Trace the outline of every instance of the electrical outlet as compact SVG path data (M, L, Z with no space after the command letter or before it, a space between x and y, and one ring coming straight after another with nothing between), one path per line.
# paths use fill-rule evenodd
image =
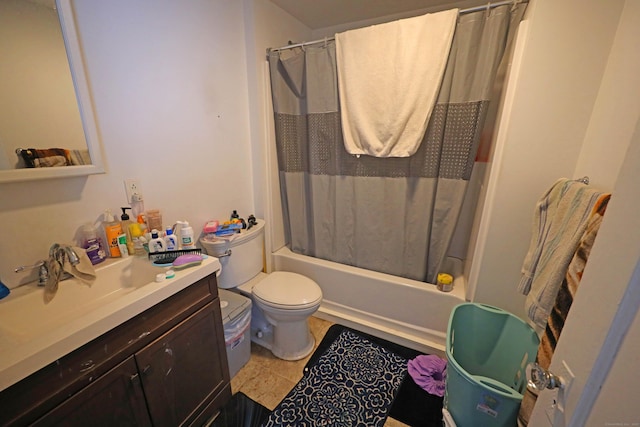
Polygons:
M135 195L142 196L141 188L138 179L125 179L124 182L125 190L127 199L127 203L131 204L133 201L133 196Z

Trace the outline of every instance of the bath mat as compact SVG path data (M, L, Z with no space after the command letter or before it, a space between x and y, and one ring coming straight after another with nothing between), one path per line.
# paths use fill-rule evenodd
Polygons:
M210 427L260 427L270 413L268 409L253 400L240 391L232 396L229 402L221 409L220 413Z
M273 411L265 423L264 427L279 426L313 427L318 426L364 426L368 427L383 426L398 390L407 372L407 359L373 342L351 330L344 329L318 358L316 363L306 369L303 377Z
M413 427L441 427L443 422L442 417L443 398L428 393L414 382L410 375L406 375L392 405L389 416L403 423ZM318 362L322 354L326 352L334 340L345 330L350 331L402 357L408 361L423 353L349 328L339 324L335 324L330 327L316 350L307 363L305 372Z

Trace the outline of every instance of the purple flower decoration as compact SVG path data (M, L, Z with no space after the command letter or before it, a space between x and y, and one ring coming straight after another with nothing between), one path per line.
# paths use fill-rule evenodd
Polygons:
M408 371L415 383L429 393L440 397L444 396L445 390L445 385L447 361L435 355L420 355L408 362Z

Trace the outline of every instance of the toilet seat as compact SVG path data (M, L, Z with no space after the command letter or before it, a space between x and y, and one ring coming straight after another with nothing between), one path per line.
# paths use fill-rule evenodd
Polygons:
M298 310L310 308L319 304L322 299L322 291L316 282L305 276L296 273L277 271L270 274L254 286L252 290L253 296L266 306L278 309L287 310Z

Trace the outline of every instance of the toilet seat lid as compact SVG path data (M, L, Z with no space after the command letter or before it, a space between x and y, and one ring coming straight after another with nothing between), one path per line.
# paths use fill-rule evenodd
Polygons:
M253 295L271 305L297 307L311 305L318 302L322 299L322 291L316 282L305 276L295 273L278 271L272 273L255 285L252 291Z

